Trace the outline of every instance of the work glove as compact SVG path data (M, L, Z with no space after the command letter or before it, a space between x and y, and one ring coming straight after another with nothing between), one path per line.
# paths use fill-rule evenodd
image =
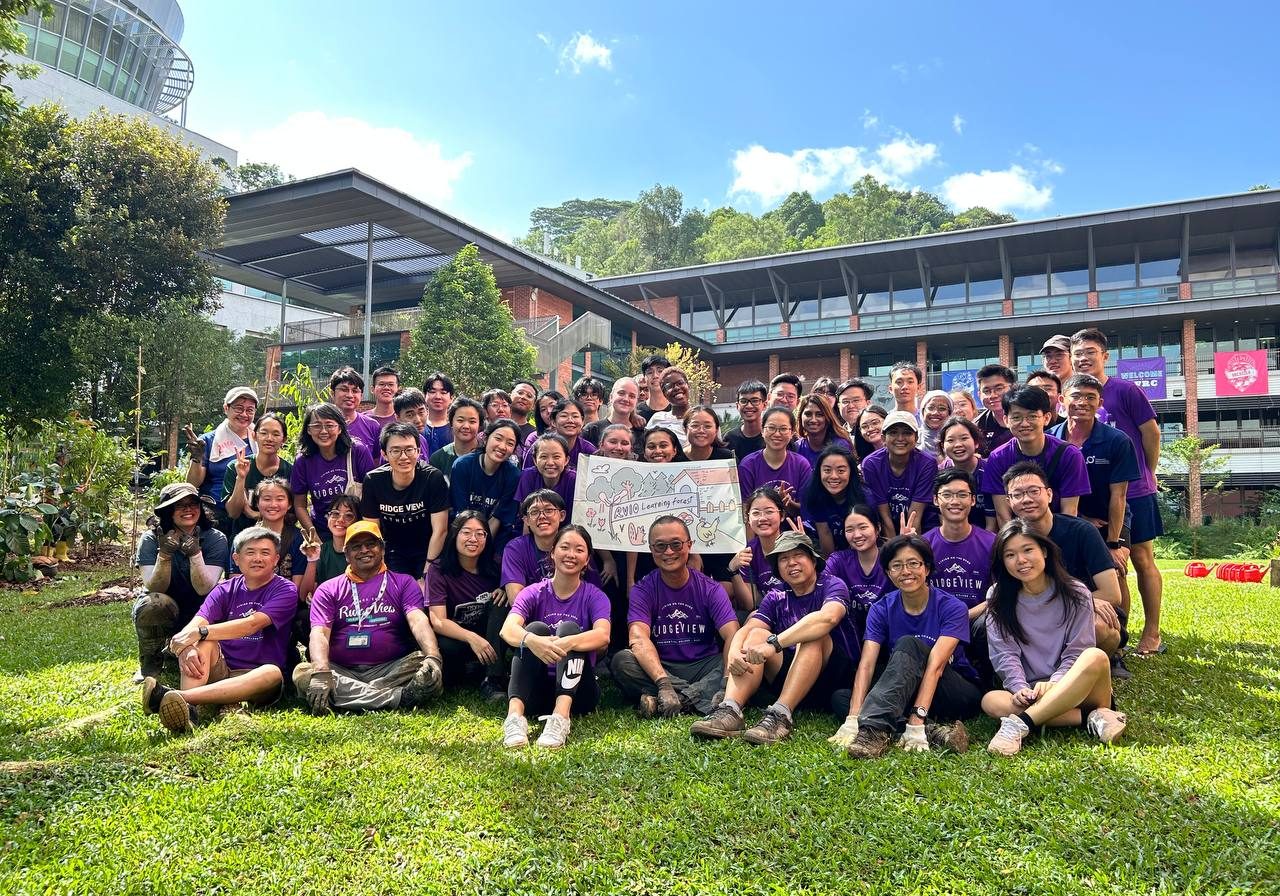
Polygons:
M683 709L683 704L678 693L672 685L669 678L664 678L657 682L658 689L657 698L657 707L659 715L666 718L671 718L679 715Z
M201 552L201 542L198 535L193 533L187 535L182 538L179 544L179 549L185 556L189 558L193 557Z
M927 752L929 748L925 725L921 724L917 725L907 724L898 741L899 746L906 752Z
M157 530L156 536L157 540L158 553L163 556L170 557L179 550L182 539L182 537L176 530L172 530L166 533Z
M443 689L443 671L441 658L434 656L427 656L423 660L419 670L419 674L430 695L434 697L439 696Z
M325 715L332 712L332 700L336 687L335 677L332 670L312 671L306 693L306 700L313 715Z
M833 735L827 740L843 749L847 749L856 739L859 728L857 715L849 715Z

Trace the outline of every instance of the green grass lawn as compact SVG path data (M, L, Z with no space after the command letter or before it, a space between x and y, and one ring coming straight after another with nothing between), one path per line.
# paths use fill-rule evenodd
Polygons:
M1280 882L1280 592L1262 586L1185 579L1178 563L1167 564L1164 628L1169 654L1130 662L1136 677L1120 686L1119 699L1131 722L1121 744L1107 749L1079 734L1058 732L1031 743L1013 760L996 759L982 749L996 726L984 720L971 725L977 747L964 756L894 754L880 761L855 764L825 743L835 721L802 713L793 739L773 749L691 741L684 721L640 722L608 690L605 710L575 723L569 746L558 753L501 750L501 715L468 692L424 713L312 719L291 702L283 709L202 725L192 737L172 738L138 708L127 604L52 609L48 606L119 572L111 569L35 593L0 591L0 893L866 893L1277 893Z

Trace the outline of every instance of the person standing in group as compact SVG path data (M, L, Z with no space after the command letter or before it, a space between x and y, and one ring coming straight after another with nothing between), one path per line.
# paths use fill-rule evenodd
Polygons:
M803 382L798 376L784 371L773 377L769 385L769 406L785 408L794 415L803 393Z
M535 431L536 427L529 419L534 412L538 393L538 389L533 383L526 381L515 381L510 392L510 403L511 417L520 429L521 434L520 445L529 434Z
M764 383L756 380L748 380L738 385L736 406L740 419L740 425L726 433L725 440L740 464L751 453L764 449L764 440L761 427L761 418L767 396L767 388Z
M299 444L299 452L290 474L290 486L294 494L294 510L299 525L304 532L315 528L321 538L327 536L326 512L333 499L342 494L358 495L365 476L375 465L371 456L363 447L354 443L348 433L340 410L331 403L311 405L305 413Z
M278 477L288 480L293 464L279 455L286 438L287 430L285 420L279 415L272 412L263 415L256 427L258 445L257 452L249 457L243 450L237 454L235 463L227 466L223 481L223 494L226 498L225 509L233 534L253 524L252 510L248 510L248 496L259 483L267 478Z
M352 496L343 494L334 499L325 515L328 534L321 541L320 555L315 565L315 580L311 587L305 589L300 586L300 600L309 601L315 587L344 573L347 563L344 552L346 531L348 527L361 519L359 501Z
M1045 727L1081 727L1105 744L1113 743L1126 728L1127 716L1114 710L1109 657L1095 646L1093 618L1088 590L1064 570L1056 545L1026 520L1013 520L1000 531L996 544L995 582L991 588L986 621L991 660L1002 688L985 693L981 705L988 715L1001 723L987 750L1007 757L1018 753L1025 738Z
M421 459L418 433L410 424L396 423L383 429L380 437L381 451L388 462L369 472L365 478L361 501L361 514L364 519L380 521L387 565L390 570L422 580L427 564L438 557L444 546L449 521L450 499L449 487L440 471Z
M429 457L432 453L426 431L428 413L427 401L422 391L414 387L405 387L398 391L393 401L393 406L396 412L398 422L411 424L419 434L421 455Z
M669 403L660 388L660 383L663 372L670 366L670 362L665 356L654 354L644 358L641 363L641 375L647 390L647 394L642 396L637 412L647 423L654 413L668 409Z
M943 423L953 414L953 404L949 395L942 390L933 390L926 393L921 403L920 420L921 424L920 441L921 450L935 457L940 465L943 461L940 432Z
M566 398L557 402L552 412L553 431L564 439L568 447L568 468L576 470L578 458L581 454L590 455L595 454L596 446L581 436L584 414L582 406L576 399ZM532 468L534 463L532 443L526 444L523 462L523 469Z
M1013 438L1008 427L1002 402L1002 396L1017 384L1016 374L1007 366L1000 364L987 364L977 372L979 396L984 408L974 421L982 435L988 454Z
M611 425L623 425L632 431L632 445L639 445L644 434L643 419L636 412L639 396L638 388L635 380L629 377L621 377L614 382L610 393L609 404L609 416L605 419L599 419L584 426L582 432L583 438L600 447L604 430Z
M647 421L646 428L663 427L675 433L683 448L689 445L683 422L691 403L690 385L685 371L675 367L668 367L663 372L659 382L662 393L667 400L667 408L662 411L656 411Z
M601 420L600 411L605 399L604 384L594 376L586 375L577 380L572 387L572 395L582 406L585 425Z
M919 424L909 412L893 411L884 420L885 447L874 452L862 462L863 484L869 504L877 509L886 533L900 533L907 530L922 531L935 525L936 511L932 507L932 483L937 471L937 462L917 447Z
M812 469L808 461L790 449L795 432L794 417L787 407L775 406L765 411L762 417L762 430L765 441L764 449L747 456L739 465L739 481L742 495L750 495L763 486L777 489L785 504L787 516L799 515L801 498L806 492Z
M815 469L818 456L828 446L842 447L851 452L853 448L849 434L835 414L832 404L822 397L811 393L800 403L800 431L796 451Z
M511 412L510 395L504 390L496 388L486 389L481 395L480 402L484 415L485 424L501 419L511 419Z
M229 389L224 397L223 410L225 417L213 430L198 436L189 424L184 428L190 462L187 472L186 481L197 488L200 494L209 498L212 504L212 520L226 535L231 529L225 505L228 496L224 489L226 470L233 466L239 457L254 457L259 450L253 426L258 400L256 392L248 387L240 386Z
M328 388L332 396L331 401L340 411L349 436L354 443L360 446L374 458L378 455L378 438L381 428L376 421L360 413L360 405L363 399L365 384L362 376L350 366L344 366L334 371L328 382Z
M514 497L521 471L512 460L519 433L518 427L511 420L500 420L486 427L483 447L455 461L451 473L450 489L452 514L456 515L464 510L476 510L484 516L495 542L495 549L501 550L516 533L517 506Z
M970 421L976 420L979 412L973 397L968 391L957 389L950 392L949 397L952 401L954 415Z
M1040 350L1044 363L1044 367L1058 377L1060 382L1064 383L1074 373L1071 356L1071 339L1064 335L1052 335L1045 341Z
M720 437L720 420L714 409L708 405L699 405L690 409L684 417L683 424L688 440L687 458L692 461L715 460L734 460L735 456L732 450L725 446Z
M1140 477L1129 485L1127 499L1130 515L1131 540L1127 546L1136 572L1144 613L1144 626L1134 654L1149 657L1164 651L1159 628L1163 587L1163 580L1154 558L1154 540L1165 532L1156 501L1157 488L1155 474L1158 467L1161 443L1160 428L1151 402L1137 385L1117 377L1108 376L1105 371L1109 355L1106 336L1096 329L1089 327L1071 336L1071 358L1075 372L1093 376L1103 385L1102 404L1109 422L1128 436L1134 445Z
M922 369L915 363L906 360L894 362L890 370L890 390L895 404L894 411L907 413L919 418L920 410L919 400L923 389L924 378Z
M944 459L943 470L953 467L964 471L978 487L975 493L975 505L970 514L970 521L973 525L994 532L996 528L995 508L990 495L981 490L986 459L982 457L983 446L982 435L975 423L958 415L954 415L943 423L940 433Z
M399 418L394 406L394 398L400 390L400 377L396 368L389 365L383 365L374 370L371 375L374 407L365 414L383 429L392 423L397 422Z
M888 413L882 406L872 404L866 407L859 414L856 427L853 433L854 439L854 452L860 463L864 462L870 455L884 446L883 424Z
M513 500L521 502L533 492L543 489L554 490L564 502L567 516L571 518L577 471L568 467L569 448L565 439L557 433L551 432L540 435L532 447L533 467L522 471Z
M453 465L459 457L463 457L473 452L479 445L479 436L483 425L484 410L480 403L465 397L459 397L449 406L448 421L453 441L429 455L428 462L441 473L449 483Z
M448 422L448 411L455 398L456 391L452 380L442 372L434 371L428 375L422 388L427 404L428 415L422 427L423 434L427 441L427 450L423 453L429 456L449 443L453 439Z
M858 418L862 411L871 404L874 396L874 389L871 384L860 378L852 378L838 385L836 408L848 431L852 434L857 433L858 423Z
M1063 381L1055 374L1050 371L1042 369L1030 371L1025 380L1025 385L1042 389L1049 396L1051 411L1051 417L1046 426L1046 430L1056 427L1065 420L1061 393Z

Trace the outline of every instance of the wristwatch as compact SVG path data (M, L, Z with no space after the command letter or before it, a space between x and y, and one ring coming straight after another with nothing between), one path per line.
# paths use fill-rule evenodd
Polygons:
M928 709L922 706L915 706L913 711L914 716L923 722L928 718Z
M1125 547L1128 547L1128 542L1124 539L1119 539L1114 541L1107 541L1106 545L1108 549L1117 549Z
M777 634L770 634L766 639L766 643L773 647L778 653L782 653L783 648L779 641L779 638Z
M206 625L202 625L198 627L199 637L199 641L205 641L209 633L209 627Z

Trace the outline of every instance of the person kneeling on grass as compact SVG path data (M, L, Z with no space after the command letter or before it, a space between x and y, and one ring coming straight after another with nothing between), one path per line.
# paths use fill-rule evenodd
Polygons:
M788 737L793 729L792 710L804 704L828 707L833 689L846 681L859 651L846 583L824 571L822 559L807 534L792 531L781 534L767 556L775 574L785 583L782 589L770 590L729 645L728 678L724 700L706 717L692 725L691 734L706 738L744 737L750 744L769 745ZM778 695L757 724L744 732L742 708L762 686Z
M600 697L593 665L609 644L611 609L605 593L583 579L592 550L591 537L583 526L571 525L559 530L550 547L554 570L552 577L524 587L517 595L501 629L502 640L519 651L513 660L509 690L509 710L503 726L504 746L511 748L528 746L527 712L550 713L536 745L549 748L563 747L570 731L570 713L585 714L595 709Z
M720 644L730 644L740 627L725 590L714 579L688 567L692 539L687 525L677 516L665 515L655 519L648 533L649 545L657 569L642 578L632 589L627 619L630 648L614 653L611 667L615 681L628 699L637 702L641 718L673 717L689 710L704 714L716 707L716 697L723 689L724 658Z
M146 677L141 691L144 713L158 713L162 724L176 734L193 729L197 706L236 706L247 701L259 706L272 704L281 696L291 624L298 605L297 588L292 581L275 573L280 551L280 536L265 527L254 526L241 531L235 539L233 557L241 572L213 588L188 624L170 639L169 649L179 659L180 688L172 689L160 685L154 677Z
M995 581L989 595L986 622L991 662L1004 688L988 692L982 699L982 710L1002 723L987 750L1006 756L1017 754L1025 738L1043 726L1066 727L1081 726L1104 743L1111 743L1124 731L1128 717L1114 710L1109 657L1095 646L1094 617L1089 589L1066 573L1057 545L1028 522L1015 518L1001 529L995 547Z
M423 605L423 590L414 577L389 571L384 563L384 543L377 521L361 520L347 527L344 550L348 565L344 574L317 587L310 605L311 630L308 653L310 662L299 663L292 676L296 691L306 700L313 714L324 715L334 710L351 711L420 707L440 693L443 686L443 665L437 642Z
M885 755L897 733L899 745L908 752L924 752L934 747L962 752L968 748L968 734L960 720L978 715L982 694L977 675L963 650L971 635L967 609L961 599L928 584L935 565L931 548L919 535L901 535L890 540L881 551L880 560L896 589L871 606L866 623L866 634L845 721L830 741L845 748L852 758L873 758ZM954 725L927 725L931 718L956 720ZM890 649L886 659L880 659L886 646Z

